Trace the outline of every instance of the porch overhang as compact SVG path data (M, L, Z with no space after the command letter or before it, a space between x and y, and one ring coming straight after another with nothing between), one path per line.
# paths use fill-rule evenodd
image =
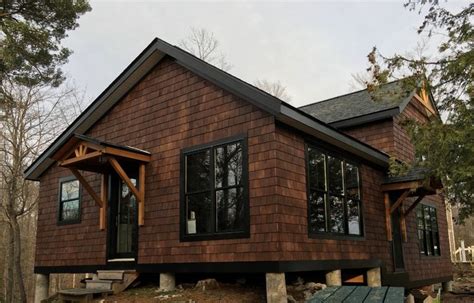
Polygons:
M108 196L108 177L110 173L116 173L127 186L132 194L136 197L138 204L138 225L144 226L145 179L145 166L151 159L151 155L149 152L128 146L119 145L78 134L74 134L51 158L57 162L58 166L69 169L100 208L100 229L104 231L106 224L106 220ZM93 172L101 175L101 181L100 192L98 195L80 171L84 171ZM133 184L128 174L132 170L138 169L138 187Z
M390 177L385 180L381 187L384 194L384 199L386 220L387 240L392 242L392 213L399 210L400 218L400 227L403 241L406 242L407 240L406 218L417 205L422 201L425 196L437 194L438 190L442 189L442 184L439 179L432 177L426 177L426 172L422 170L416 169L403 176ZM405 200L410 197L417 197L407 208L405 204ZM390 193L398 194L397 200L393 203L390 202Z

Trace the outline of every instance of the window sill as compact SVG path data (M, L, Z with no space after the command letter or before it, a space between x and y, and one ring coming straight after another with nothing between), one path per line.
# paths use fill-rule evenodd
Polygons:
M342 234L322 233L309 233L308 237L311 239L321 239L326 240L324 239L335 240L345 240L364 241L366 240L364 235L350 235Z
M79 219L75 220L61 221L59 221L57 222L57 226L71 225L80 224L81 222L81 220Z
M229 239L233 239L250 238L250 233L246 231L240 231L242 232L228 233L214 234L192 235L181 235L180 238L180 242L204 241L221 240Z
M420 252L420 259L426 259L430 260L442 258L444 256L440 255L429 255L421 254Z

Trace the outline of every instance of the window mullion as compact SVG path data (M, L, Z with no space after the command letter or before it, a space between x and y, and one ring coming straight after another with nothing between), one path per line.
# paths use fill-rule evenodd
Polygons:
M347 211L348 213L347 202L346 188L345 179L345 173L346 163L344 159L341 163L342 167L341 168L342 188L342 192L343 198L342 196L343 202L343 216L344 234L348 234L349 233L348 222L348 218Z
M217 212L216 197L215 170L215 147L211 147L210 150L210 167L211 171L209 175L211 180L210 184L211 200L211 211L212 221L213 226L211 232L216 234L217 230Z
M426 222L426 208L424 205L422 208L423 219L424 235L424 237L425 255L429 255L430 248L428 245L428 238L429 234L428 228Z
M324 174L325 182L324 180L325 188L324 200L325 214L325 226L326 232L330 232L330 213L329 196L328 171L328 166L327 168L328 163L328 159L326 154L324 154Z

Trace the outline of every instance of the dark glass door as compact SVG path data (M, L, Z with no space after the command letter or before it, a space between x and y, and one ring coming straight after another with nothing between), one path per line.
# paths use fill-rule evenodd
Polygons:
M136 198L125 183L116 175L111 175L110 180L110 196L109 237L109 259L124 258L135 258L137 249L137 233L138 229L137 225L137 203ZM131 178L132 183L137 186L137 178Z
M395 271L404 271L405 266L404 265L403 246L403 242L401 230L400 225L400 208L398 208L391 214L392 226L392 248L394 267ZM392 198L395 198L391 196L391 205L397 200Z

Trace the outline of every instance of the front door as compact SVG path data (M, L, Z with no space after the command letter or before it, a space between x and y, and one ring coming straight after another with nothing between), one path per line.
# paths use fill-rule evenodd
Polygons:
M403 246L403 242L401 230L400 225L400 208L398 208L391 214L392 228L392 248L394 267L394 271L404 271L405 266L404 265ZM392 204L398 199L393 199L391 194L391 200Z
M138 229L137 203L136 198L129 189L127 185L115 174L111 174L109 182L110 187L109 214L109 259L126 259L131 260L136 258ZM132 177L129 175L132 182L136 187L137 184L137 179Z

